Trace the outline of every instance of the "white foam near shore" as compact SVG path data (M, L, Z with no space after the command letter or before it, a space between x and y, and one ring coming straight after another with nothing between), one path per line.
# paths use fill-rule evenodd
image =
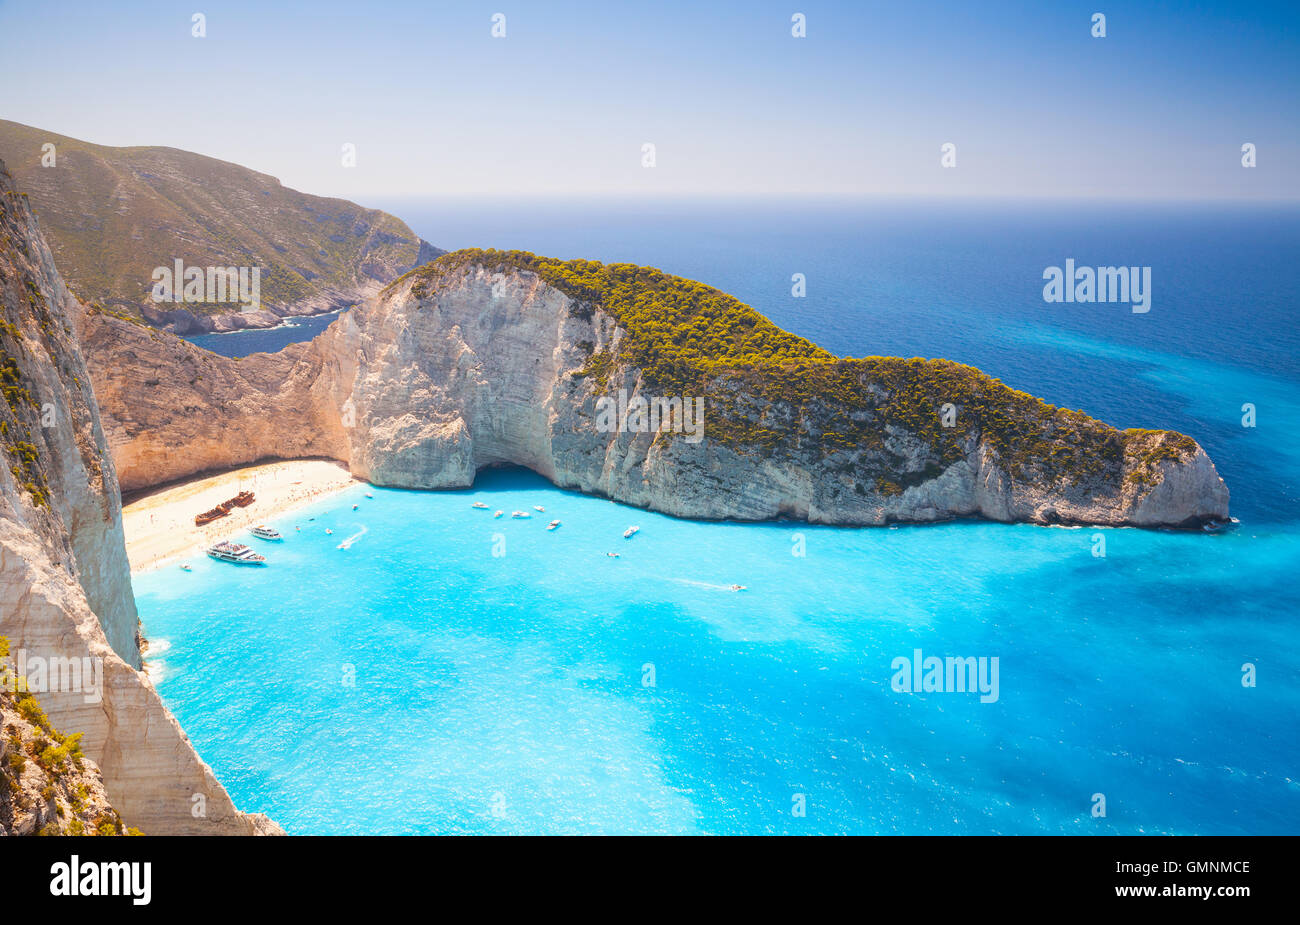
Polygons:
M249 527L274 518L359 483L340 463L324 460L292 460L247 467L165 488L132 502L123 508L123 522L128 557L133 573L203 557L206 546L224 539L235 538ZM245 490L254 492L255 501L247 507L236 507L226 516L201 527L195 525L194 517Z
M331 311L308 315L287 316L286 320L278 324L266 327L257 327L237 328L227 331L207 331L197 335L189 336L228 335L248 334L284 330L303 326L303 319L308 320L336 316L344 309L336 309Z

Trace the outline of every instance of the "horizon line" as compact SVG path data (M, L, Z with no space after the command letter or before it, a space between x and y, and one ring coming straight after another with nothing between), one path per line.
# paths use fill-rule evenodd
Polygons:
M343 199L365 207L364 198L378 201L403 199L415 202L503 201L606 200L666 203L809 200L820 203L829 200L869 201L890 200L924 201L937 203L1078 204L1082 203L1228 205L1300 207L1300 191L1286 196L1257 194L1237 195L1231 193L1191 195L1063 191L1039 193L984 193L967 191L826 189L810 190L710 191L626 189L512 190L493 189L407 192L392 190L319 191L288 183L276 173L238 161L171 144L144 144L112 145L0 116L0 120L34 131L46 132L82 144L120 151L151 148L164 149L201 157L267 176L288 189L314 196Z
M989 194L909 191L897 192L873 191L847 192L843 191L681 192L653 192L642 190L593 191L459 191L452 192L388 192L312 193L327 198L365 197L377 200L405 200L409 202L483 201L508 202L517 200L623 201L678 203L693 202L814 200L818 201L909 200L926 200L938 203L955 202L1003 202L1026 203L1075 202L1120 203L1220 203L1300 205L1300 194L1291 197L1212 195L1190 196L1068 193L1034 194Z

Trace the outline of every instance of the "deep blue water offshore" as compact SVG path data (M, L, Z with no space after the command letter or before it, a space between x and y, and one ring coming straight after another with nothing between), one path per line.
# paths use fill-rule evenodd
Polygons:
M1300 213L1274 207L1076 204L605 205L380 203L438 246L519 247L554 256L636 261L716 285L838 354L944 356L978 366L1012 386L1122 426L1175 428L1200 440L1229 484L1237 526L1220 534L1044 528L970 522L884 529L689 523L558 490L526 471L483 472L473 491L433 493L357 489L277 522L287 542L264 549L274 564L250 571L206 561L136 576L137 596L164 698L241 809L267 812L291 833L455 832L968 833L1293 833L1300 831L1299 650L1300 342ZM1126 305L1045 304L1042 271L1071 257L1080 265L1152 266L1152 311L1134 315ZM923 655L999 658L999 698L984 703L978 694L894 691L892 661ZM790 297L791 274L806 274L807 298ZM537 504L547 513L512 521L507 513ZM1242 404L1256 405L1257 427L1242 427ZM1254 664L1257 686L1242 686L1243 664ZM1096 793L1106 795L1106 817L1092 815ZM1095 534L1105 535L1106 558L1092 555ZM469 507L479 497L506 518Z

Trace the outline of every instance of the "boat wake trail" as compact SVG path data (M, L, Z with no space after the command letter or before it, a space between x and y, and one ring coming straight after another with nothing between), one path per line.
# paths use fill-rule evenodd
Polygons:
M368 527L362 526L360 530L356 533L339 543L337 548L342 549L348 549L355 541L368 532Z
M730 585L715 584L687 579L675 578L670 578L669 580L676 583L712 590L728 591L732 591L733 587Z

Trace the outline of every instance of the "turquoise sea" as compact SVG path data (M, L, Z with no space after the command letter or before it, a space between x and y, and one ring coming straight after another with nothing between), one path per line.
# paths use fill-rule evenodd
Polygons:
M1174 427L1200 439L1229 483L1238 524L1219 534L1010 526L976 522L881 529L692 523L558 490L524 470L484 471L472 491L431 493L358 488L276 522L287 541L265 545L269 569L239 569L208 561L136 576L137 597L162 695L241 808L269 813L291 833L1300 833L1300 590L1300 415L1294 407L1300 376L1300 213L1214 206L916 204L465 207L380 203L441 247L485 245L647 263L730 290L786 327L842 354L941 355L977 365L1013 386L1123 426ZM1081 264L1152 265L1153 310L1137 316L1123 306L1045 305L1040 273L1070 257ZM928 655L999 658L999 695L895 692L892 661ZM808 298L791 299L789 276L807 275ZM1257 427L1241 427L1243 403L1256 405ZM1243 665L1254 665L1256 687L1242 686ZM1105 794L1106 816L1093 816L1094 794ZM469 507L478 498L507 517ZM525 521L508 514L545 506Z

